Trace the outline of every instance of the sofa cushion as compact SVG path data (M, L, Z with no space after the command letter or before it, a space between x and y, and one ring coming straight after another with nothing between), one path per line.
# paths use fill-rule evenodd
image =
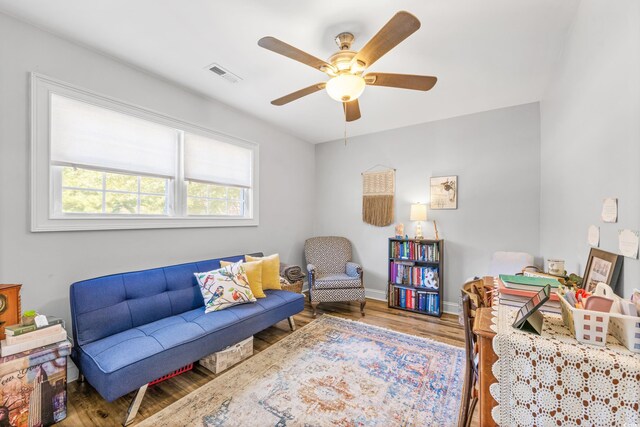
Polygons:
M195 340L225 328L232 326L242 320L246 320L270 310L276 310L287 304L295 302L301 298L299 294L283 291L269 291L269 296L255 303L235 306L223 311L206 313L203 307L163 319L122 332L85 345L83 349L95 362L104 373L112 372L137 360L190 341Z
M234 306L225 310L205 314L203 307L133 328L95 341L78 348L78 356L82 371L91 385L107 400L111 401L142 386L151 381L214 352L221 350L251 336L260 331L280 321L301 311L304 307L304 297L300 294L284 291L268 290L265 297L254 303Z

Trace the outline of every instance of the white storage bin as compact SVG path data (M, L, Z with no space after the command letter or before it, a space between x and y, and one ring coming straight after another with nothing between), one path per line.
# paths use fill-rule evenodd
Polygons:
M613 289L604 283L599 283L593 294L603 296L614 300L610 313L579 309L572 307L563 297L559 295L561 303L563 321L577 340L583 343L601 346L606 345L606 336L609 329L612 335L622 343L629 350L636 353L640 353L640 317L620 314L620 302L621 298L614 294Z
M611 334L615 337L628 349L633 352L640 353L640 317L623 315L612 314L610 321Z
M569 304L563 296L559 295L559 299L561 303L562 316L564 324L569 328L572 334L579 342L599 346L605 346L609 323L610 313L601 312L574 308Z
M253 337L250 337L234 345L200 359L200 364L209 370L216 374L221 372L253 355Z

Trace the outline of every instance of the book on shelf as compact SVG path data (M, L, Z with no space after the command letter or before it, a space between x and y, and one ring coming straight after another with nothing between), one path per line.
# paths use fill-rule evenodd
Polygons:
M405 262L390 262L390 275L391 279L395 284L402 285L408 285L433 289L437 289L439 286L439 276L438 267L433 266L417 266L413 264Z
M67 336L66 332L63 328L62 330L54 334L41 337L37 337L27 341L14 344L7 344L6 338L0 342L0 352L2 357L9 356L18 353L45 346L66 340Z
M394 288L394 289L390 296L391 305L402 308L430 313L439 313L440 301L440 296L437 294L418 290L414 290L403 288Z
M390 253L392 258L416 260L419 261L438 262L440 257L438 243L429 243L418 241L408 241L391 241L391 251Z
M5 327L5 334L9 336L16 336L36 331L36 330L43 329L57 325L61 325L64 329L64 321L59 318L51 316L46 316L48 324L44 326L38 327L34 324L28 325L23 325L19 324L15 325L10 325Z
M34 331L18 335L6 335L5 339L8 345L17 344L30 341L35 339L57 334L64 330L61 324L55 324L50 327L42 328L38 329Z
M444 255L444 240L439 240L390 238L388 244L389 255L388 272L388 306L394 308L401 309L423 314L441 317L442 288L444 283L443 259Z

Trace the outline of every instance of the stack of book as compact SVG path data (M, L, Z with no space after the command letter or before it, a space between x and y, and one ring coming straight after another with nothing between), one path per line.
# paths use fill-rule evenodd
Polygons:
M0 342L0 355L4 357L67 340L67 335L64 326L63 320L55 317L47 316L48 325L38 327L34 324L30 325L14 325L5 327L6 338Z
M551 289L550 299L542 306L540 310L553 313L561 314L561 308L558 296L556 292L561 284L557 279L549 277L536 277L509 275L500 275L497 281L497 288L499 299L499 304L520 308L546 285L550 285Z

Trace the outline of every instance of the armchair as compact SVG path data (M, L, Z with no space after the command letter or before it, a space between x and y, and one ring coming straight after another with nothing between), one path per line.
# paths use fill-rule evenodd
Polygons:
M360 265L351 261L352 255L352 249L351 242L344 237L328 236L307 239L305 243L305 256L307 264L309 283L309 297L315 318L317 307L321 302L359 301L361 313L364 317L364 308L366 303L362 269Z

